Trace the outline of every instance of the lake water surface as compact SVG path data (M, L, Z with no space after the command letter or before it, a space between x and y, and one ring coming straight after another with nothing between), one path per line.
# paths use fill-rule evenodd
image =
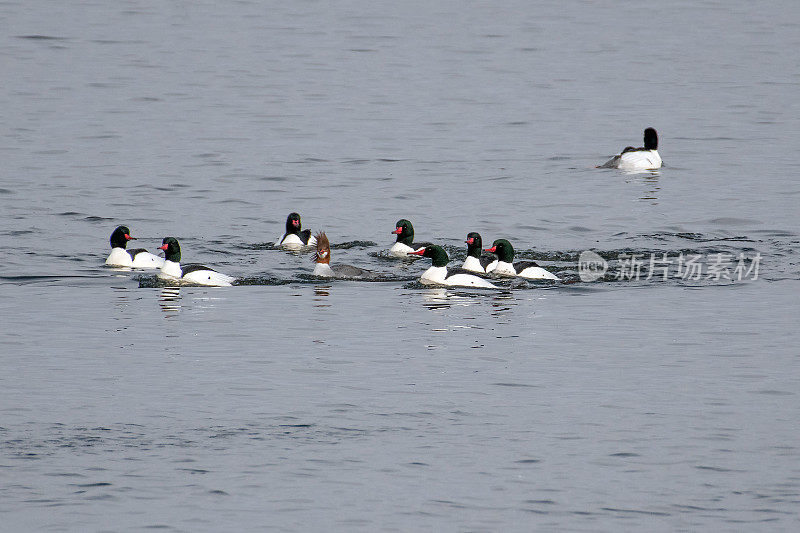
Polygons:
M786 0L765 9L749 2L674 2L656 7L639 2L83 2L0 2L0 157L0 529L11 531L225 531L797 531L800 526L799 370L800 220L796 159L800 138L800 4ZM425 288L415 281L429 261L402 262L384 257L399 217L412 220L419 239L442 243L459 264L467 231L510 240L522 258L535 259L564 278L560 284L517 282L499 292ZM117 224L129 225L138 245L155 250L166 234L180 238L186 262L203 262L242 280L231 288L165 287L150 273L107 269L108 237ZM333 260L383 272L383 282L315 280L311 257L273 248L290 211L300 211L305 227L328 232ZM658 128L664 169L639 175L593 168L627 145L639 145L644 127ZM609 271L596 282L580 279L578 256L593 249L609 262ZM681 275L678 260L696 259L702 276ZM667 253L667 280L648 262ZM644 263L636 277L631 256Z

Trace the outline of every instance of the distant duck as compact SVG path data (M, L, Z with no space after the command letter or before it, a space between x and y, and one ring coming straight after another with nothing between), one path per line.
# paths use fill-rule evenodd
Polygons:
M124 226L118 226L111 235L110 240L112 250L105 262L106 265L117 267L148 268L160 268L164 263L164 259L151 253L144 249L127 249L127 243L131 240L136 240L136 238L130 236L130 231L128 227Z
M316 247L316 252L314 257L316 264L313 275L322 277L345 278L370 278L375 277L375 273L351 265L341 264L330 266L330 246L328 238L324 232L320 232L315 235Z
M403 219L399 219L395 225L396 229L390 233L397 235L395 244L389 249L389 253L396 257L406 257L409 255L419 255L410 253L430 245L430 243L414 243L414 228L410 221Z
M465 287L488 288L499 288L487 280L477 276L466 270L460 269L456 269L448 271L447 266L449 258L446 252L441 246L435 245L427 245L426 247L410 252L409 255L417 255L430 258L432 259L432 266L425 271L420 278L420 283L427 284Z
M235 278L220 273L203 265L195 264L191 264L182 266L180 263L181 255L181 250L177 239L170 237L165 237L162 242L162 246L157 249L165 251L165 261L158 276L160 278L169 281L177 281L201 285L214 286L231 286Z
M482 254L482 238L480 234L476 232L469 232L466 239L467 249L467 255L461 268L474 272L485 274L487 266L493 262L494 258L486 254Z
M596 168L616 168L624 170L648 170L657 169L662 166L662 160L657 150L658 146L658 135L654 128L648 127L644 132L644 146L639 148L628 146L619 154Z
M288 215L286 222L286 231L276 244L289 249L295 249L307 246L316 246L316 239L311 235L311 231L307 229L302 231L301 226L301 219L299 213L293 212Z
M499 239L494 241L493 246L484 251L494 253L498 256L498 261L487 268L487 272L497 275L504 276L514 276L533 279L561 280L557 276L542 268L537 263L530 261L522 261L513 263L514 254L514 250L510 242L505 239Z

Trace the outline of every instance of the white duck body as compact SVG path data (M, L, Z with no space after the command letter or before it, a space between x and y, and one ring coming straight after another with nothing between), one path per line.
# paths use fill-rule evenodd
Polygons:
M147 251L128 250L120 248L114 248L106 261L106 265L117 267L123 267L151 269L160 268L166 260ZM136 252L132 258L130 252Z
M479 259L473 256L467 256L462 266L463 269L471 271L478 273L486 273L486 271L481 264Z
M127 250L119 247L114 247L105 262L106 265L117 267L133 267L133 259L130 255Z
M162 266L158 277L168 281L178 281L184 283L211 286L231 286L235 278L215 271L199 265L188 265L184 268L181 268L180 264L172 261L165 261L164 266Z
M298 234L292 233L284 234L279 241L279 246L290 249L299 249L308 246L316 246L316 240L314 236L310 236L307 242L308 243L304 243Z
M327 277L335 277L336 275L332 268L331 268L329 264L325 263L316 263L313 273L314 276Z
M395 257L407 257L410 253L416 251L421 247L414 248L405 244L400 242L396 242L389 250L390 254Z
M496 288L498 287L486 280L473 275L463 273L453 274L448 277L448 270L446 266L440 267L432 266L424 272L420 278L420 282L427 285L438 285L483 288Z
M527 266L518 272L514 264L502 261L498 261L497 266L491 271L496 275L513 276L531 279L543 279L560 281L560 278L545 269L538 266Z
M619 158L616 168L623 170L633 171L640 170L652 170L661 168L662 164L662 160L657 150L635 150L622 153L618 156Z

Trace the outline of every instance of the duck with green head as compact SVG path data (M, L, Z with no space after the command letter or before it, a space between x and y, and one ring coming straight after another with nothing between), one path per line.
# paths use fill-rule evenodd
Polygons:
M467 249L467 256L462 266L463 269L482 274L486 273L487 266L494 261L494 257L487 254L483 254L482 243L482 239L480 234L476 232L469 232L466 239Z
M112 250L105 263L110 266L119 267L146 268L160 268L164 263L164 259L147 251L146 249L127 249L128 241L137 239L129 234L131 233L127 226L118 226L111 235L110 239L110 243Z
M293 212L288 215L285 226L285 232L277 242L277 245L289 249L298 249L307 246L316 246L316 241L315 237L311 235L311 231L307 229L302 231L301 217L298 213Z
M541 267L536 263L532 261L525 261L513 262L514 254L514 250L510 242L505 239L498 239L493 242L492 247L484 250L496 254L498 259L496 265L490 265L486 272L501 276L513 276L534 279L561 280L560 278Z
M168 281L200 285L213 286L231 286L235 278L220 273L203 265L196 264L180 265L181 255L181 250L177 239L173 237L165 237L162 242L162 246L157 249L165 251L165 262L160 271L158 277Z
M449 263L449 258L446 252L441 246L435 245L429 245L424 248L408 253L414 255L431 258L432 260L432 266L425 271L420 278L420 282L424 284L484 288L499 288L487 280L479 277L463 269L455 269L449 272L446 265Z
M396 229L390 233L397 235L395 244L390 248L389 253L396 257L407 257L410 255L420 255L410 253L430 245L430 243L414 243L414 228L410 221L403 219L399 219L395 225Z

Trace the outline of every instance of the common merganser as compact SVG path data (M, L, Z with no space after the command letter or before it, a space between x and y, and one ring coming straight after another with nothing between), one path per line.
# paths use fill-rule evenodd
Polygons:
M658 144L658 138L656 130L651 127L644 129L644 146L637 148L630 146L626 147L622 152L596 168L616 168L624 170L648 170L657 169L662 166L662 160L657 150Z
M373 272L350 265L340 264L330 267L330 246L328 238L324 232L320 232L315 235L316 245L316 252L314 256L316 264L313 275L323 277L346 278L368 278L376 276Z
M211 286L231 286L235 278L215 271L203 265L193 264L182 266L180 265L181 253L180 246L176 238L170 237L165 237L162 242L162 246L157 249L165 251L165 262L160 271L158 277L162 279Z
M144 249L126 249L129 240L136 240L136 238L130 236L130 231L128 227L124 226L118 226L111 235L110 240L112 250L105 262L106 265L117 267L150 268L158 268L164 265L164 259L151 253Z
M521 261L513 264L514 250L508 239L499 239L494 241L493 246L484 251L495 253L498 258L498 262L491 270L486 269L493 274L504 276L515 276L530 279L537 279L560 280L557 276L546 270L540 267L534 261Z
M390 233L397 235L395 244L389 249L389 253L396 257L406 257L415 251L430 245L430 243L413 243L414 231L412 223L405 219L399 219L395 225L396 229ZM420 254L411 254L415 256Z
M301 226L301 219L299 213L293 212L288 215L286 222L286 231L276 244L288 248L300 248L306 246L316 246L316 239L311 235L311 231L307 229L302 231Z
M488 255L482 253L482 238L480 234L476 232L470 232L467 236L466 240L467 248L467 255L461 268L478 273L486 273L487 266L493 262L494 258Z
M448 271L447 266L449 258L446 252L441 246L435 245L429 245L424 248L415 251L409 252L409 255L416 255L432 258L432 266L425 271L420 278L420 283L427 284L466 287L489 288L498 288L494 284L467 271L462 269L456 269Z

